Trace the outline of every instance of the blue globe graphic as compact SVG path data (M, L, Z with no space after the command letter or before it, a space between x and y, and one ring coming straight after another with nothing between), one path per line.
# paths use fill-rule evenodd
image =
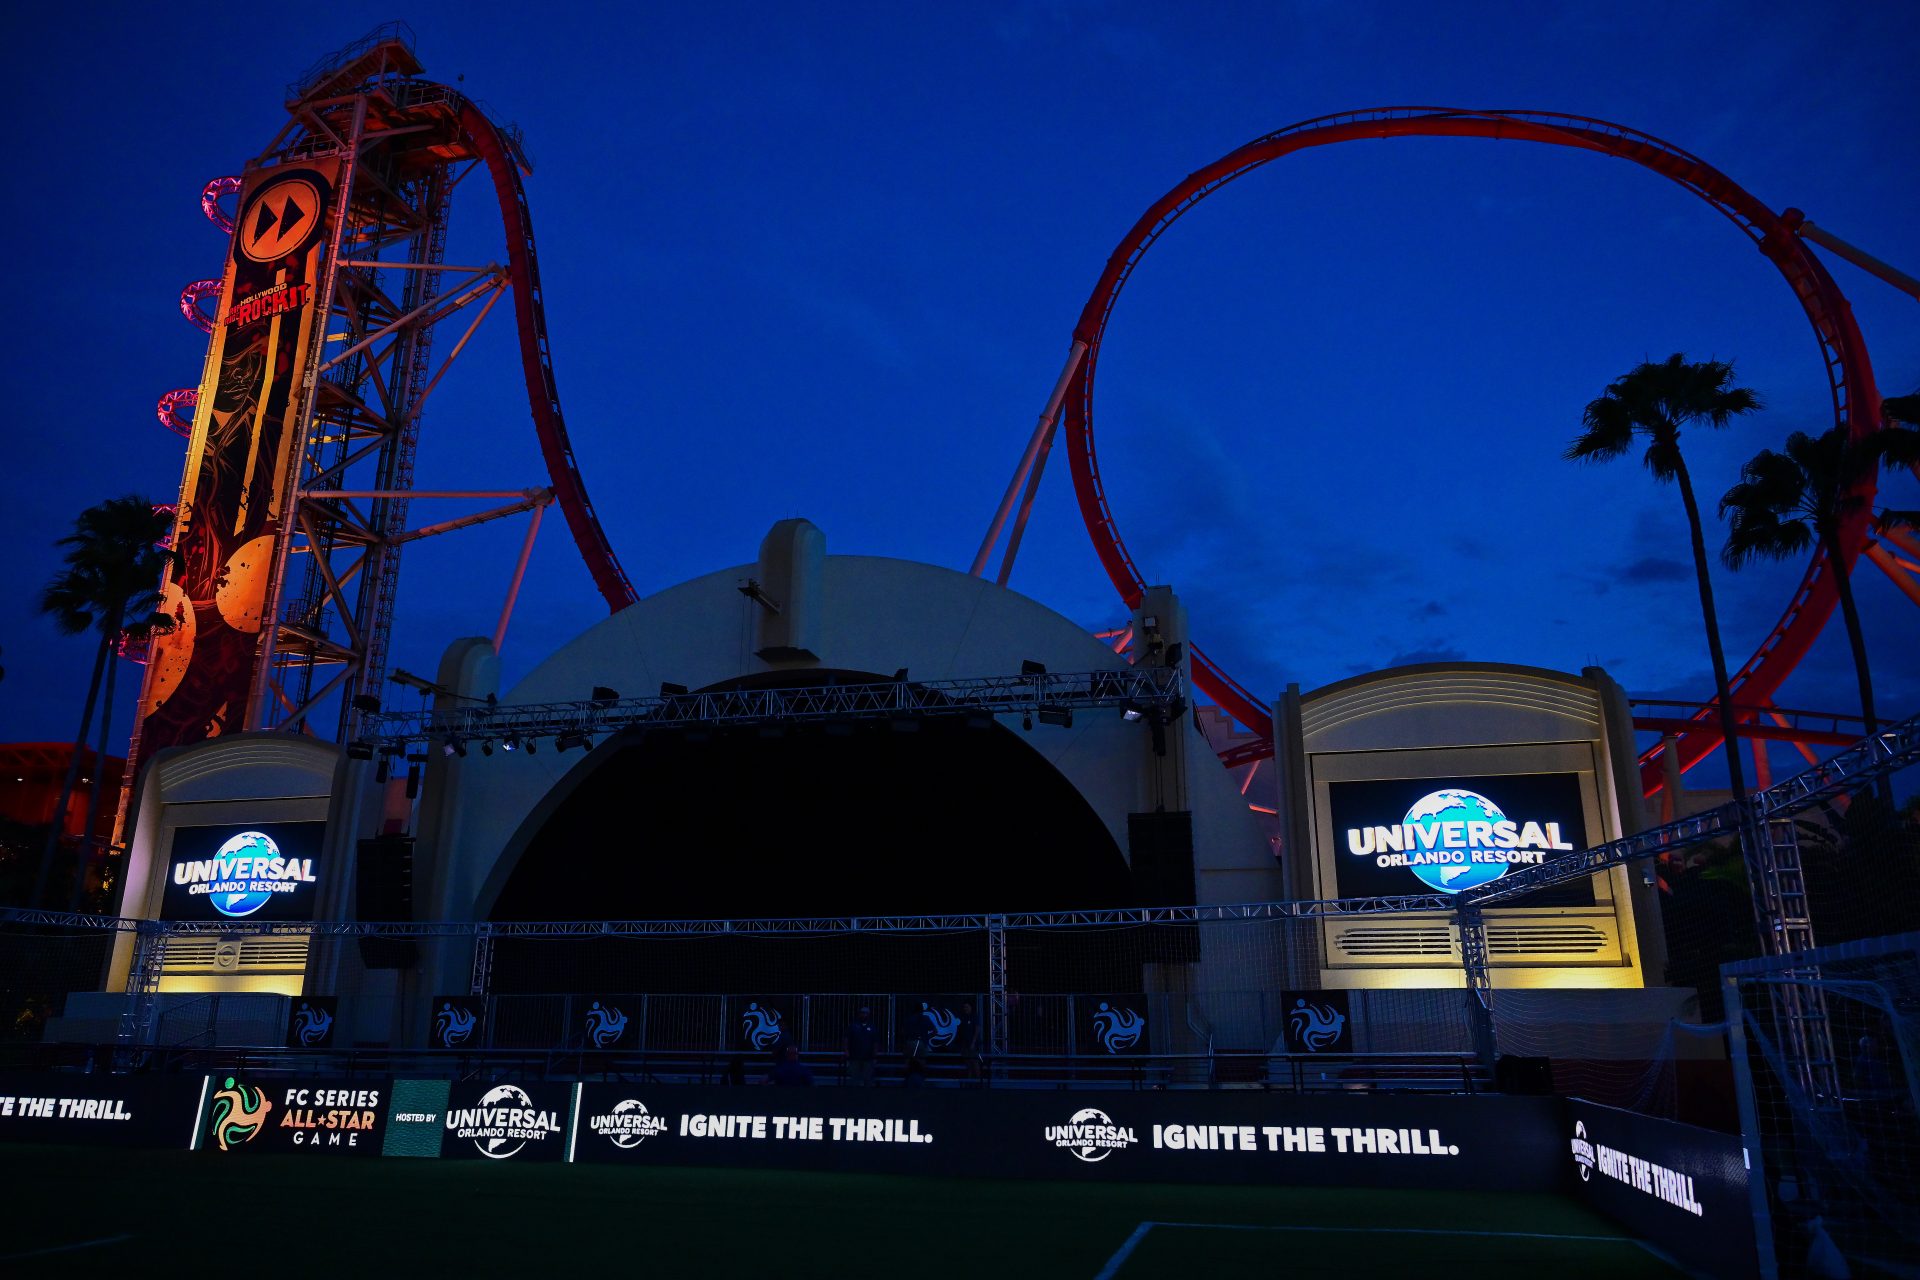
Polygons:
M1403 823L1425 828L1438 824L1476 822L1493 823L1505 820L1506 815L1495 803L1480 794L1462 789L1447 789L1427 794L1409 808ZM1508 862L1417 863L1409 868L1422 881L1436 890L1453 893L1480 887L1503 876L1509 868ZM1496 846L1487 840L1469 840L1464 849L1469 856L1476 851L1496 851ZM1435 848L1442 844L1436 839Z
M276 858L282 856L275 842L263 833L248 831L235 836L224 843L216 853L216 858L224 859L241 857ZM265 892L216 892L209 895L212 905L223 915L234 918L246 917L264 905L272 895ZM258 875L234 879L258 880Z

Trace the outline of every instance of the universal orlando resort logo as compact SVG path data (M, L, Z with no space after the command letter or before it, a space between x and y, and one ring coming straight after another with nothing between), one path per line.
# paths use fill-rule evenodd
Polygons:
M513 1084L502 1084L488 1091L475 1107L448 1110L445 1121L446 1129L459 1139L471 1140L480 1154L491 1159L506 1159L515 1156L531 1141L540 1142L557 1136L561 1129L558 1111L540 1109L523 1089Z
M1431 888L1450 894L1476 888L1501 878L1514 865L1541 865L1549 853L1574 851L1575 845L1563 838L1560 822L1512 821L1492 800L1476 792L1452 787L1426 794L1410 807L1399 825L1351 827L1345 833L1347 852L1352 856L1371 857L1379 868L1405 867Z
M642 1102L629 1098L615 1105L609 1112L589 1117L588 1126L591 1132L605 1137L617 1148L630 1149L639 1145L648 1138L664 1134L668 1128L666 1117L652 1114Z
M1135 1144L1138 1139L1133 1129L1117 1125L1106 1113L1096 1108L1084 1108L1074 1113L1067 1124L1047 1127L1044 1132L1045 1140L1058 1149L1068 1150L1078 1159L1087 1163L1098 1163L1114 1152Z
M292 893L317 881L310 858L285 858L276 843L263 832L243 831L223 843L212 858L180 860L172 869L173 883L184 888L189 896L205 897L218 912L230 918L243 918L257 911L276 895Z

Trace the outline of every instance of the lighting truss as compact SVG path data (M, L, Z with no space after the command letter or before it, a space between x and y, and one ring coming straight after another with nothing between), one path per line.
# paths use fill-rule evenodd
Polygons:
M1050 710L1134 708L1172 718L1185 705L1182 674L1174 668L1131 667L1115 670L918 681L899 680L668 694L650 697L519 704L468 702L364 715L359 741L391 749L432 742L526 739L581 734L591 737L623 730L721 726L794 725L837 721L1028 713Z

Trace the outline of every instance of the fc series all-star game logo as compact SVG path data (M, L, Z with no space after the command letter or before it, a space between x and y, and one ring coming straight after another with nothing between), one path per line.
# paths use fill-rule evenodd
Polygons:
M1431 888L1451 894L1479 887L1503 876L1514 865L1540 865L1550 853L1574 851L1575 845L1563 838L1560 822L1513 821L1486 795L1459 788L1447 788L1424 795L1409 808L1401 823L1391 826L1349 827L1345 833L1346 850L1351 856L1372 858L1380 868L1405 867Z

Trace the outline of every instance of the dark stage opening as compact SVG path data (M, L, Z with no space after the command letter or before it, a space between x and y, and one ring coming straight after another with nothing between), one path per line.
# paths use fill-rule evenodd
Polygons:
M881 721L764 729L653 732L619 738L534 836L489 912L494 921L747 919L1005 912L1136 905L1132 878L1117 842L1077 790L1015 728L932 715L907 728ZM723 937L549 941L502 939L493 979L498 991L761 992L980 991L988 974L984 933L966 932L795 938ZM1138 990L1142 955L1104 930L1025 934L1009 950L1010 983L1027 991ZM848 683L874 678L837 672Z

